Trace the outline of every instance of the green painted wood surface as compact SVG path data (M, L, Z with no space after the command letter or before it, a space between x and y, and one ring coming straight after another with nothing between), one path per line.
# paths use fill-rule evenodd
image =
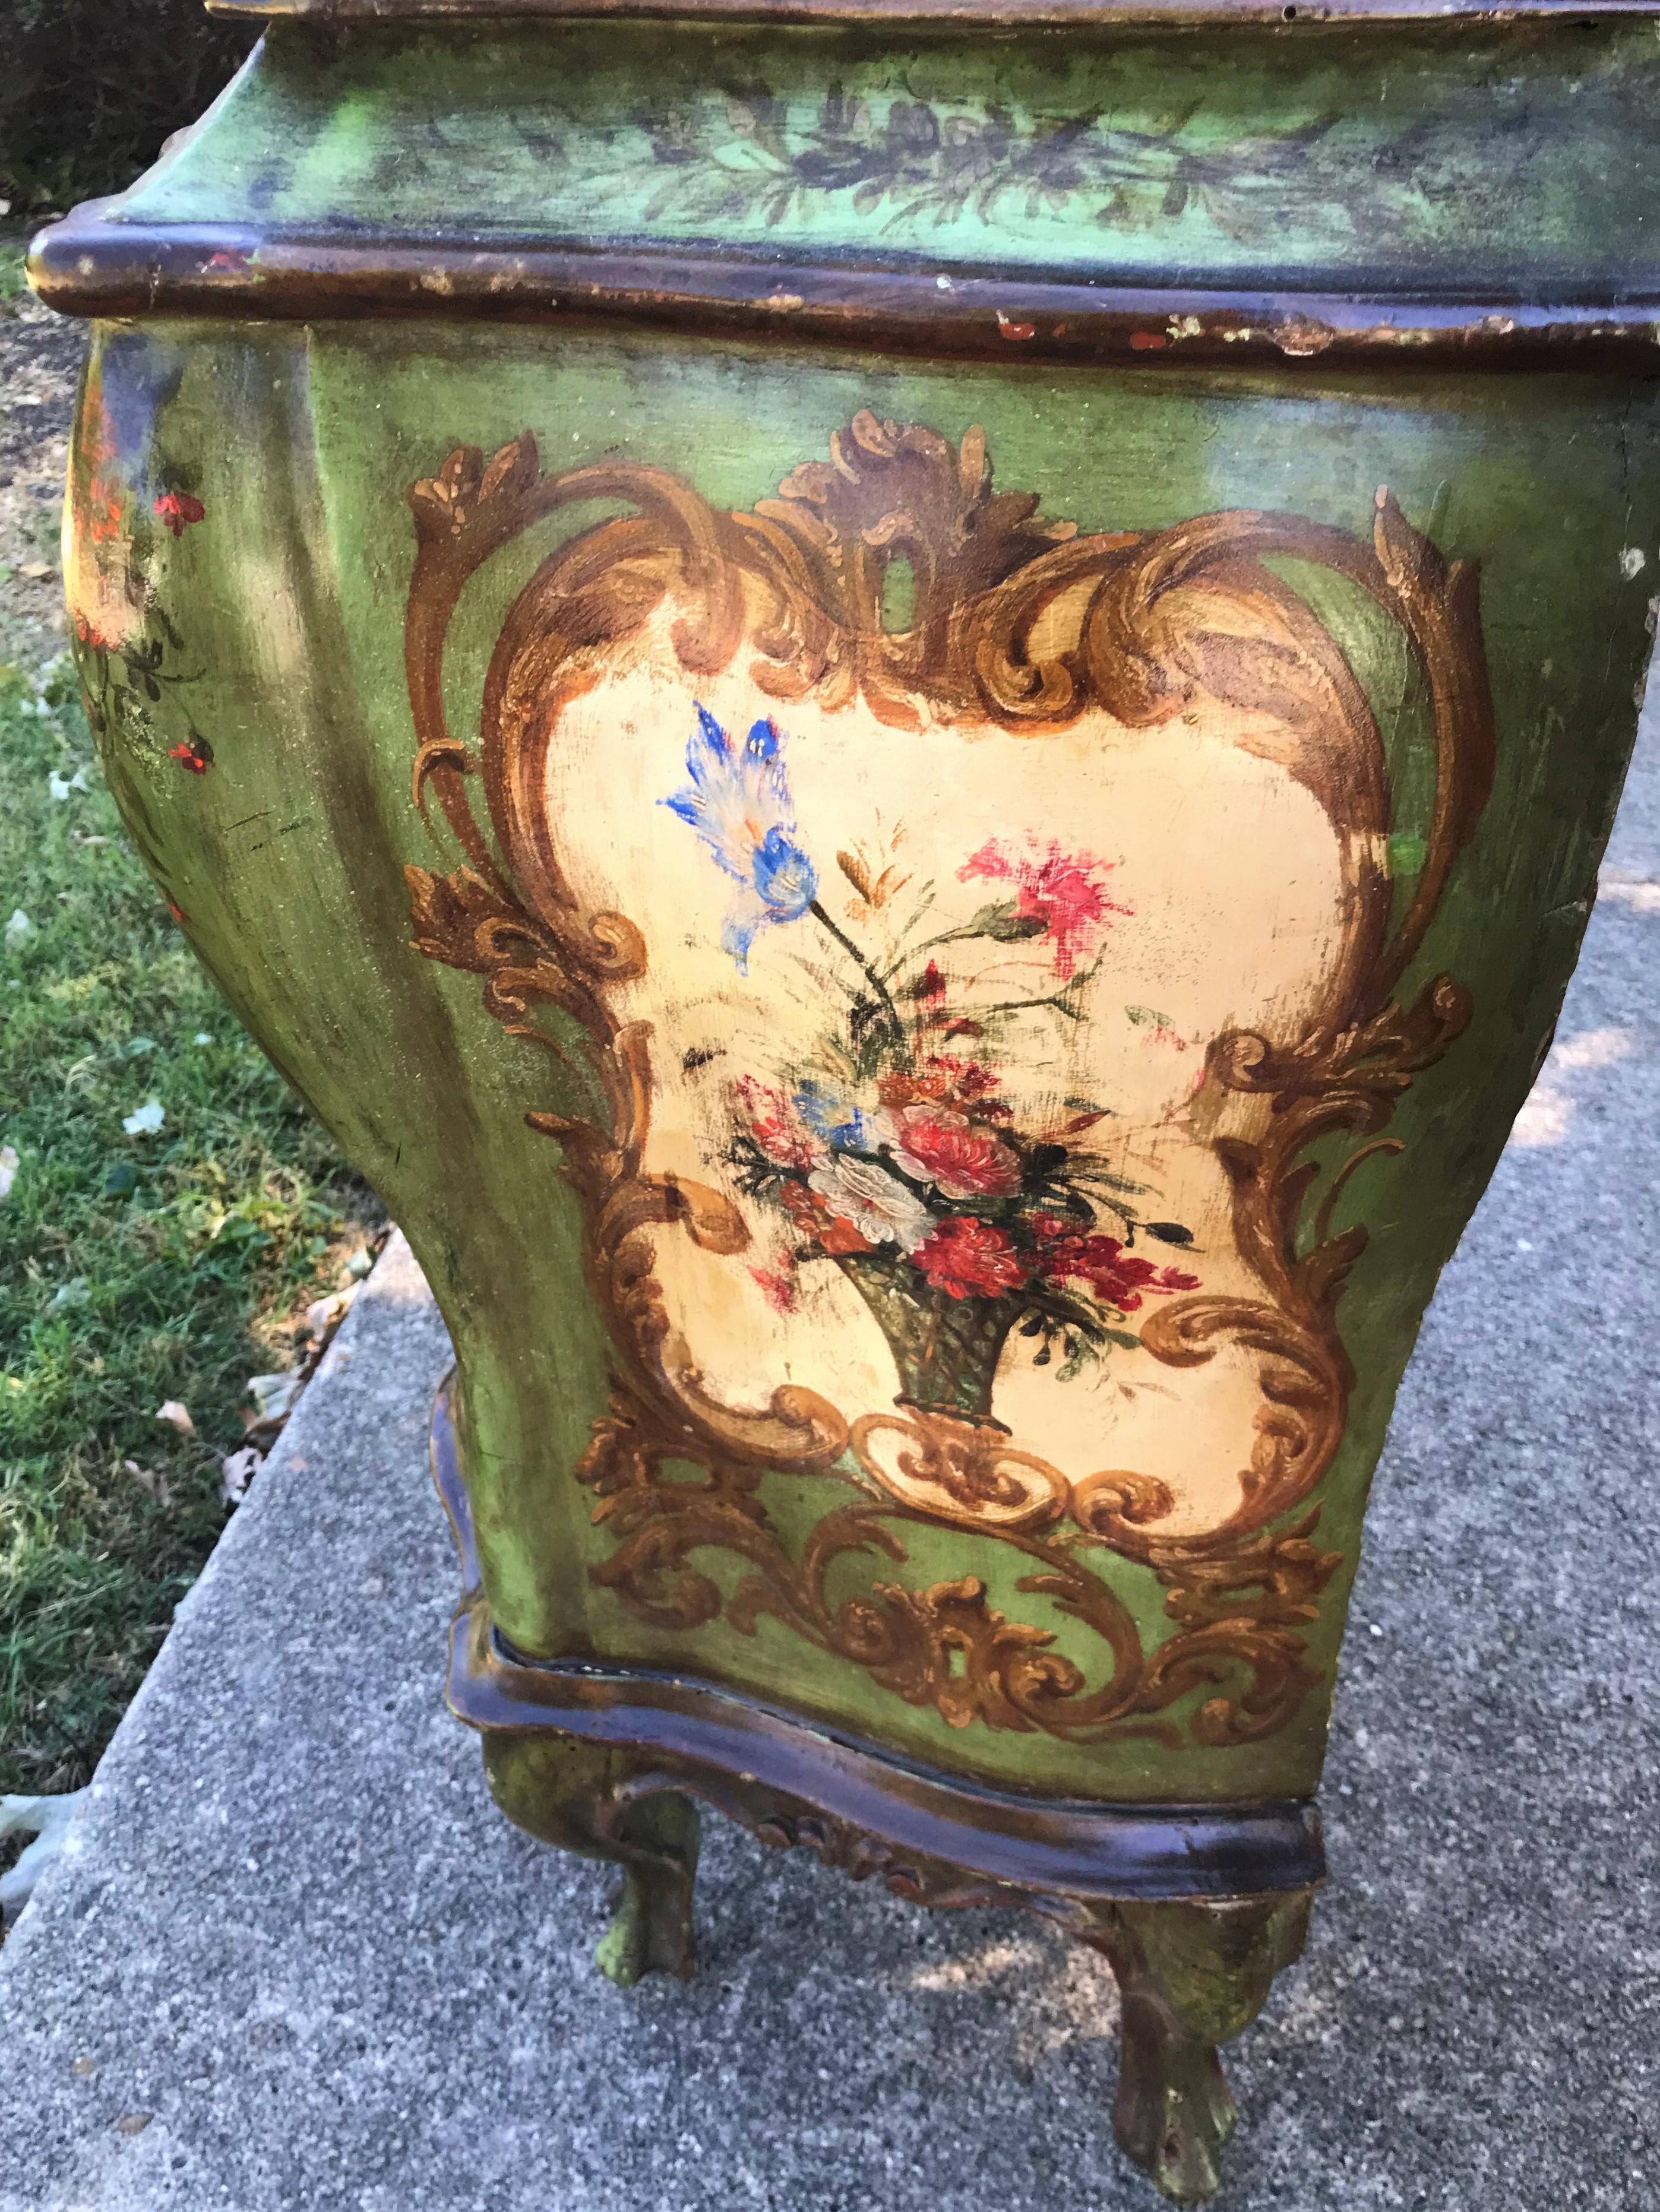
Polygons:
M168 490L200 500L204 516L177 537L152 523L136 541L160 698L137 693L104 743L112 783L210 972L404 1224L451 1325L463 1371L480 1558L499 1622L525 1651L629 1658L717 1675L920 1756L1015 1784L1104 1797L1237 1797L1311 1789L1367 1485L1420 1316L1530 1083L1572 967L1631 740L1660 543L1660 459L1653 386L1566 377L1399 379L935 367L585 331L520 332L437 324L234 328L165 321L100 331L92 378L119 450L106 464L142 517ZM549 465L615 457L683 468L716 506L749 507L862 407L958 437L982 424L1000 480L1088 528L1151 528L1225 507L1270 507L1364 532L1381 483L1449 555L1477 560L1499 733L1498 787L1406 988L1450 967L1475 994L1473 1027L1398 1109L1411 1171L1356 1180L1373 1241L1340 1310L1360 1379L1344 1445L1321 1491L1320 1540L1346 1558L1311 1636L1324 1686L1279 1734L1248 1747L1167 1753L1135 1740L1072 1747L1041 1734L952 1729L764 1620L752 1638L719 1624L682 1636L648 1630L587 1578L610 1547L570 1469L605 1398L606 1349L581 1287L579 1216L552 1142L525 1127L526 1106L559 1107L557 1070L485 1014L477 983L412 951L403 864L454 866L453 841L425 834L409 799L413 733L403 672L403 610L414 550L405 489L463 441L489 450L531 428ZM507 604L551 543L596 518L574 509L504 555L464 601L447 671L456 727L474 727L483 668ZM1426 799L1421 727L1389 640L1334 586L1323 607L1370 690L1411 813ZM981 1574L997 1603L1055 1632L1056 1647L1091 1666L1090 1637L1044 1600L1017 1592L1018 1558L959 1529L914 1528L907 1581ZM1162 1592L1146 1569L1101 1559L1149 1641L1168 1632ZM763 1495L781 1529L798 1542L823 1505L807 1480L769 1477ZM204 773L175 753L210 744Z
M1066 273L1193 286L1423 289L1549 299L1654 288L1660 153L1657 25L1639 18L1578 23L1329 27L1293 34L1240 24L1207 33L1108 26L1037 32L567 23L340 29L277 24L205 131L140 183L120 210L131 222L243 223L301 234L712 245L792 258Z

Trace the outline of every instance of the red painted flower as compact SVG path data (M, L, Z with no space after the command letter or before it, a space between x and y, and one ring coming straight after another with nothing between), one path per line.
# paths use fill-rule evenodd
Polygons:
M834 1215L829 1204L818 1194L794 1180L785 1180L781 1188L780 1200L804 1237L814 1241L824 1252L833 1256L866 1254L876 1249L848 1218Z
M185 528L204 520L205 509L201 501L190 493L169 491L158 495L153 503L153 512L176 538L181 538Z
M1011 1196L1021 1188L1021 1165L1018 1156L993 1132L972 1122L958 1112L918 1103L884 1115L882 1125L892 1145L896 1165L916 1180L932 1183L946 1196L959 1199L978 1196Z
M1085 1283L1099 1303L1127 1313L1140 1309L1145 1294L1162 1294L1199 1288L1199 1279L1171 1267L1164 1267L1125 1250L1119 1240L1104 1235L1081 1232L1062 1217L1039 1213L1032 1218L1031 1226L1039 1243L1038 1266L1052 1279L1076 1279Z
M119 538L122 533L123 502L119 496L109 495L106 489L94 482L90 490L87 519L88 534L94 544L106 543Z
M968 1102L981 1101L1000 1086L1000 1078L996 1073L976 1063L946 1057L934 1057L928 1061L930 1068L945 1073L949 1079L952 1091L959 1099Z
M1102 879L1115 864L1098 860L1085 854L1067 854L1053 841L1045 848L1031 839L1024 854L1012 850L1008 844L993 839L958 870L961 882L976 878L1011 882L1015 887L1015 915L1021 920L1041 919L1050 940L1056 974L1070 978L1081 961L1094 952L1115 915L1129 915L1133 908L1106 898Z
M1001 1229L970 1215L946 1217L911 1255L930 1284L958 1299L972 1295L994 1296L1019 1286L1025 1279L1024 1265L1008 1235Z
M199 775L206 774L212 757L201 740L192 743L179 743L169 748L169 757L176 760L190 772Z

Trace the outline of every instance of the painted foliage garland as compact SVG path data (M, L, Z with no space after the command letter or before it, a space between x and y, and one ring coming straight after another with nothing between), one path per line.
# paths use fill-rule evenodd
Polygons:
M1292 516L1224 512L1152 533L1079 535L1025 495L995 492L980 433L961 442L864 414L751 513L721 514L668 471L616 463L543 474L528 432L490 459L463 448L410 491L418 546L405 634L419 806L436 802L466 857L453 872L407 870L418 950L483 979L486 1007L505 1028L589 1069L608 1102L603 1119L528 1115L559 1142L585 1210L589 1279L617 1352L611 1403L576 1469L615 1547L592 1575L650 1625L684 1632L720 1617L745 1632L767 1615L954 1724L1238 1744L1284 1726L1313 1683L1304 1635L1339 1558L1316 1548L1310 1498L1341 1442L1353 1376L1335 1310L1367 1232L1330 1226L1334 1202L1353 1166L1378 1150L1396 1098L1467 1025L1468 995L1443 974L1403 1006L1395 995L1488 795L1493 740L1473 568L1448 562L1380 492L1371 543ZM1344 930L1317 1011L1292 1045L1236 1030L1210 1042L1204 1081L1272 1103L1261 1138L1216 1137L1237 1247L1261 1291L1211 1292L1174 1252L1152 1259L1135 1241L1187 1242L1180 1222L1148 1221L1079 1142L1095 1105L1077 1101L1071 1129L1019 1126L982 1024L960 1013L925 937L881 963L830 915L794 822L787 771L787 702L865 706L896 730L938 719L1042 736L1098 708L1132 728L1172 726L1200 696L1258 717L1243 738L1315 796L1337 833ZM676 654L694 679L726 671L748 648L747 679L778 708L737 732L699 708L683 787L661 796L732 884L725 946L740 968L762 929L814 927L833 939L851 982L832 1064L738 1079L729 1165L749 1197L790 1221L797 1254L846 1273L884 1331L903 1382L895 1411L848 1418L816 1391L781 1386L762 1412L729 1407L707 1389L653 1273L656 1239L676 1227L710 1253L744 1254L751 1228L722 1191L644 1166L653 1092L650 1024L619 1018L608 994L648 972L648 946L625 915L583 910L562 869L544 794L562 711L592 683L595 660L638 634L667 598ZM1017 1327L1073 1366L1125 1344L1180 1368L1241 1346L1255 1358L1262 1401L1236 1509L1202 1534L1160 1534L1173 1498L1155 1477L1105 1468L1074 1479L1016 1443L988 1410L998 1351ZM1438 767L1422 870L1398 915L1383 858L1392 806L1377 727L1347 659L1307 605L1266 563L1276 556L1316 563L1362 589L1401 630L1429 684ZM991 841L959 863L990 895L962 935L1048 944L1059 1019L1111 913L1107 868L1091 855ZM495 551L564 505L602 498L632 510L565 542L544 561L507 616L485 680L477 753L450 734L441 696L443 644L462 587ZM1012 1547L1031 1564L1018 1584L1098 1633L1108 1663L1093 1680L1039 1628L995 1611L979 1578L833 1595L836 1570L858 1555L904 1562L904 1525L946 1521ZM820 1475L841 1493L793 1555L757 1494L768 1471ZM1087 1560L1104 1547L1156 1573L1175 1632L1148 1650L1128 1609ZM1316 1140L1342 1133L1359 1141L1305 1226ZM883 623L888 568L911 567L915 611L903 629ZM729 1598L694 1559L708 1548L748 1565ZM837 866L862 897L876 887L868 861L842 854Z

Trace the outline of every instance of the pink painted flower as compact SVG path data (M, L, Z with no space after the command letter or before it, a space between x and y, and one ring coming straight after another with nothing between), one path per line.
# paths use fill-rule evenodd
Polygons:
M1133 908L1106 898L1103 879L1114 865L1085 854L1066 854L1054 840L1045 846L1030 838L1023 854L1004 841L991 840L958 870L960 882L976 878L1011 882L1015 887L1015 917L1022 921L1042 921L1051 945L1056 974L1067 979L1094 952L1115 915L1128 915Z
M912 1256L931 1285L959 1299L972 1295L996 1297L1005 1291L1018 1288L1025 1279L1025 1268L1010 1237L1004 1230L968 1214L946 1217Z
M170 492L157 495L153 505L153 512L176 538L181 538L186 526L201 522L206 514L204 506L199 499L188 492Z
M782 1316L795 1310L798 1287L795 1277L787 1270L753 1266L747 1271L763 1293L769 1307Z
M893 1146L894 1163L914 1179L932 1184L946 1197L1012 1196L1021 1187L1021 1166L1018 1158L994 1131L973 1123L963 1114L927 1104L916 1104L883 1115L878 1126Z
M754 1139L764 1155L776 1165L796 1169L811 1169L828 1157L828 1147L802 1119L786 1093L751 1076L744 1076L735 1086Z

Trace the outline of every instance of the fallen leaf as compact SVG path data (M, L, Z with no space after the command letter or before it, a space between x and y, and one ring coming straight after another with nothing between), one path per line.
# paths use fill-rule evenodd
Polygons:
M130 1161L117 1161L108 1169L102 1182L102 1194L112 1197L125 1197L131 1194L138 1186L138 1174Z
M373 1255L365 1248L359 1247L346 1261L345 1272L354 1282L366 1278L372 1271L374 1262Z
M149 2125L154 2115L147 2112L136 2112L121 2115L113 2124L118 2131L127 2136L137 2136Z
M72 2070L76 2076L84 2079L94 2074L96 2069L96 2062L89 2057L84 2055L75 2061Z
M260 1422L280 1421L288 1418L306 1380L301 1371L292 1370L248 1377L246 1387Z
M91 1293L85 1278L75 1277L61 1285L49 1303L46 1310L51 1313L82 1306L89 1303Z
M352 1304L357 1285L354 1283L340 1292L313 1301L307 1309L305 1319L314 1351L322 1349L332 1336Z
M184 1435L194 1434L194 1424L188 1411L182 1402L175 1400L166 1401L158 1409L155 1417L157 1420L170 1425Z
M54 574L54 570L50 564L40 561L19 564L16 573L21 577L30 580L42 580Z
M128 1458L123 1461L124 1470L159 1504L164 1507L171 1505L173 1498L171 1486L158 1471L143 1467L134 1460Z
M5 946L8 951L15 951L22 945L35 932L35 926L27 913L21 908L14 909L5 926L3 935Z
M0 1840L19 1835L33 1838L14 1863L0 1877L0 1926L9 1927L26 1904L42 1875L62 1854L71 1823L89 1794L86 1790L40 1796L0 1795Z
M222 1462L222 1495L228 1504L234 1506L241 1504L252 1480L263 1464L264 1455L252 1447L245 1447L226 1456Z

